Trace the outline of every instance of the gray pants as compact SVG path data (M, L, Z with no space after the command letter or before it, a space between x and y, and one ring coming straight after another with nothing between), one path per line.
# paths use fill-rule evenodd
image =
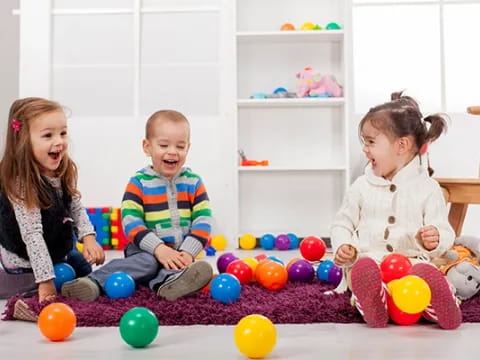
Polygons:
M106 280L112 273L119 271L125 272L131 276L137 284L149 286L150 289L156 291L159 285L163 283L170 275L178 273L184 270L171 270L163 268L163 267L154 256L140 249L135 244L131 243L125 248L124 253L125 257L121 259L115 259L91 273L88 277L96 281L103 291Z
M18 294L31 293L30 296L36 295L37 287L33 273L11 274L6 273L0 269L0 299L7 299L10 297Z

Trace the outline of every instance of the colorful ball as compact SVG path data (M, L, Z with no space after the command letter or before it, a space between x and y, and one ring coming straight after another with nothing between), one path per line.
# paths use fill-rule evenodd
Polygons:
M330 269L334 266L334 262L330 260L323 260L319 265L317 269L317 278L322 281L328 282L329 275Z
M296 235L292 233L288 233L287 236L289 237L290 241L290 249L294 249L298 248L299 244L299 239Z
M234 275L240 282L243 285L248 283L252 281L253 277L253 273L252 270L248 264L241 260L234 260L227 266L226 273Z
M219 273L223 273L227 270L226 269L231 262L238 259L233 253L229 252L221 255L217 260L217 268L219 272Z
M61 290L62 285L66 282L71 281L75 279L76 275L75 271L72 266L66 263L58 263L54 265L54 272L55 276L54 283L57 291L60 292Z
M293 281L306 282L310 282L314 279L315 275L315 271L312 265L307 261L302 259L295 262L289 267L288 274L288 278Z
M216 250L220 251L225 249L227 245L227 240L225 236L223 235L216 235L211 238L211 243L210 245L216 249L214 250Z
M261 261L266 259L267 257L267 255L263 253L261 254L260 254L254 257L254 260L255 258L258 262L262 262Z
M391 296L387 294L387 302L388 312L391 320L397 324L406 326L414 324L421 318L423 311L416 314L409 314L402 311L396 306Z
M391 295L396 306L402 311L409 314L416 314L425 310L430 303L431 299L431 291L427 283L420 277L413 275L409 275L397 280L392 287L392 291Z
M275 238L272 234L264 234L260 239L260 245L263 249L267 250L271 250L274 248Z
M290 239L287 235L283 234L279 234L275 239L275 247L279 250L288 250L290 247Z
M382 261L380 265L380 269L382 274L382 279L384 283L388 283L393 280L399 279L409 274L412 264L409 258L400 254L394 253L385 257Z
M281 27L280 30L283 31L290 31L295 30L295 26L293 24L286 22L288 23L284 23Z
M126 343L135 348L142 348L148 346L156 337L158 333L159 323L155 314L147 308L141 307L136 307L125 312L120 321L119 330L122 338Z
M268 256L266 259L277 262L278 263L282 265L283 266L284 266L284 262L279 258L275 256L271 255L273 256Z
M282 288L286 283L288 279L288 274L285 268L280 264L274 261L268 260L264 260L264 262L260 263L257 268L256 273L256 281L266 288L270 290L278 290Z
M251 234L244 234L240 237L239 241L239 245L241 249L248 250L254 249L256 247L257 241L255 237Z
M341 282L343 275L343 273L342 268L336 265L333 265L330 269L328 273L328 283L330 283L336 286Z
M338 24L334 22L333 22L326 24L326 29L329 30L337 30L341 29L341 26Z
M210 288L210 293L213 299L214 299L225 304L233 303L239 298L241 291L241 285L238 279L234 276L230 274L224 273L214 278L211 283Z
M310 236L303 239L300 244L300 252L303 257L307 260L312 261L317 261L321 259L324 255L326 250L326 246L323 240L314 236Z
M41 333L48 339L52 341L62 341L69 337L73 332L76 326L77 319L75 314L71 307L65 304L56 302L48 305L44 308L41 311L38 318L38 326Z
M252 270L252 275L254 279L254 275L259 262L258 261L257 259L253 258L245 258L241 260L246 263Z
M276 343L277 335L276 329L273 323L265 316L256 314L252 314L242 318L235 327L234 334L234 341L239 351L244 355L250 358L262 358L268 355L273 349Z
M315 26L316 25L311 22L306 22L301 26L301 30L313 30L313 29Z
M107 277L104 287L106 295L112 299L126 298L132 295L135 290L135 282L132 277L128 274L122 271L118 271L113 273Z
M296 258L292 258L288 263L287 262L286 269L288 273L289 269L293 263L294 263L299 260L304 260L298 257L294 257Z

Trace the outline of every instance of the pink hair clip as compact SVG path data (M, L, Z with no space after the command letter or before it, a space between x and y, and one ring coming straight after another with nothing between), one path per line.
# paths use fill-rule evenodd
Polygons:
M19 121L15 119L13 119L12 122L11 127L12 125L13 130L16 132L20 131L22 127L22 123Z

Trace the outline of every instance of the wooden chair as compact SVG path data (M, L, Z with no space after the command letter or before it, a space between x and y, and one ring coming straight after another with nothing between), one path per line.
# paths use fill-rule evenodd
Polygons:
M455 232L457 237L460 236L469 204L480 204L480 179L452 178L436 178L443 190L445 197L450 204L451 202L449 213L449 221Z

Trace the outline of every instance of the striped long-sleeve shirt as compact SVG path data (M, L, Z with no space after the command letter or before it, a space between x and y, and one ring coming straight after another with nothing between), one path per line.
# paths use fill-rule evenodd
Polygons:
M188 168L184 168L176 175L172 179L168 179L157 173L150 165L136 172L127 185L122 202L122 222L125 233L128 238L143 250L152 254L157 246L164 243L176 249L189 252L195 257L206 245L211 232L212 218L209 200L205 187L200 177Z

